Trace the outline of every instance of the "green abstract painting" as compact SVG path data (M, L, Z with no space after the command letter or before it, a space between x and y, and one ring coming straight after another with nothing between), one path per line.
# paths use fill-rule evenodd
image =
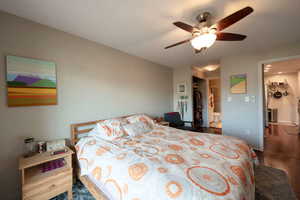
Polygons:
M7 56L6 58L7 76L6 74L7 90L7 98L8 106L23 106L46 105L57 105L57 92L56 67L55 63L36 59L27 58L15 56Z
M247 75L245 74L240 74L238 75L232 75L230 78L230 89L232 94L243 94L247 93Z

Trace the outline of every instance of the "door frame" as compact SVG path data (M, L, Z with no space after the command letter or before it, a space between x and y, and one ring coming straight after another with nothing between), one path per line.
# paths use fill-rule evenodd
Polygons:
M204 78L196 76L193 75L192 78L192 89L191 94L192 94L191 96L192 102L191 106L192 104L192 113L193 121L195 120L194 117L194 106L193 108L194 102L193 103L194 96L193 81L193 77L195 77L199 79L204 81L205 85L205 92L206 98L203 98L203 94L202 96L202 100L203 106L202 110L203 124L202 126L204 127L208 127L207 123L208 124L209 123L208 120L208 109L207 105L208 106L207 100L208 90L207 92L208 86L207 87L208 83L206 78ZM206 102L203 102L203 100L206 100Z
M258 127L260 139L259 140L259 149L260 151L264 151L264 134L265 130L264 123L264 99L264 71L263 67L265 63L266 64L276 62L289 60L294 59L299 59L300 57L300 55L295 55L297 56L293 56L283 57L271 59L260 61L258 64L258 93Z

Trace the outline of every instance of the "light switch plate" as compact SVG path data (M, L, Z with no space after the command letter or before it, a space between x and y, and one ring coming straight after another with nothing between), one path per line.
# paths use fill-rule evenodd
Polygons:
M256 96L251 96L251 102L254 103L256 102Z
M228 96L227 99L228 102L231 102L232 101L232 97L230 96Z
M249 96L245 96L245 98L244 98L246 103L249 103L250 101L250 97Z

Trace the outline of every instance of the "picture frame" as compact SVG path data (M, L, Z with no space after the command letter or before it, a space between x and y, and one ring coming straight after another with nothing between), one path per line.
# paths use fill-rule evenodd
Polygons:
M187 91L186 87L186 83L181 83L177 84L177 94L181 95L185 95L186 93L186 89Z
M56 65L54 62L37 59L11 55L6 55L6 75L7 97L7 103L8 107L27 106L57 105L57 86Z
M234 75L231 75L230 78L230 92L233 94L246 94L247 92L247 74L238 74Z

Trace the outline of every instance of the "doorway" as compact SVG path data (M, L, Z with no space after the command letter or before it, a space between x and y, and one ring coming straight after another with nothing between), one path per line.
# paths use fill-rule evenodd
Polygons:
M192 80L193 90L193 127L200 131L204 124L203 114L204 116L205 114L205 110L204 109L205 103L204 101L206 97L206 81L203 79L193 76Z
M221 129L222 128L221 113L221 89L220 78L211 78L213 79L208 79L208 111L209 127L212 128L217 128Z
M268 62L263 64L264 76L263 75L264 80L263 84L264 92L264 124L267 129L273 125L277 125L284 129L287 133L297 135L299 134L299 112L298 108L300 108L300 58L289 59L280 61ZM265 131L265 137L269 136L270 131Z
M221 94L220 71L220 67L217 63L216 65L209 65L198 67L193 67L193 107L194 127L204 132L210 132L220 134L222 133L221 110Z
M262 81L260 85L262 94L259 105L263 107L258 110L264 111L260 115L259 119L262 124L260 126L264 131L261 139L263 152L257 152L260 160L264 165L269 166L283 170L288 174L291 184L298 197L300 196L300 190L299 183L300 177L299 173L300 159L300 143L299 124L300 106L299 102L300 98L300 56L295 56L293 57L271 60L260 63L260 76Z

